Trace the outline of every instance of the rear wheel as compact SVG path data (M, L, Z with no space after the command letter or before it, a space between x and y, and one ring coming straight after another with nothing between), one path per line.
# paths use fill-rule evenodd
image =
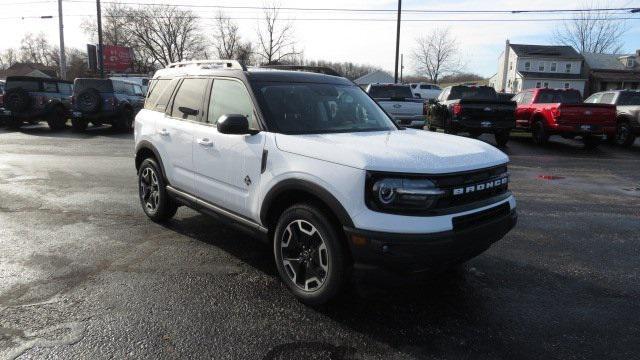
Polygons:
M129 108L125 108L120 118L116 119L114 123L115 127L118 131L129 132L131 131L133 127L133 123L134 119L133 110Z
M543 123L542 122L538 120L533 124L532 129L532 136L534 143L538 144L539 145L543 145L547 143L549 138L549 135L544 127Z
M47 122L49 126L52 130L63 130L66 126L67 118L65 110L61 106L56 106L47 117Z
M274 255L278 271L282 279L296 297L306 304L315 305L326 303L339 294L347 278L345 252L339 231L326 214L318 208L309 204L297 204L285 210L278 220L274 235Z
M505 147L507 143L509 140L510 135L510 131L508 130L504 130L506 131L501 131L494 134L496 143L499 147Z
M74 131L85 131L88 125L88 121L86 119L78 118L72 118L71 123L72 123L72 127Z
M627 122L620 122L617 127L617 130L615 136L615 143L620 146L628 147L632 145L635 140L635 136L629 123Z
M178 208L174 201L168 197L166 190L166 185L162 176L160 169L155 160L151 158L147 158L142 163L138 172L139 200L145 213L151 220L158 222L163 222L173 217Z
M15 118L16 117L10 116L6 121L7 126L9 129L16 130L20 128L22 126L23 122L19 119Z
M598 147L602 141L602 138L597 136L584 136L583 139L584 148L587 149L594 149Z

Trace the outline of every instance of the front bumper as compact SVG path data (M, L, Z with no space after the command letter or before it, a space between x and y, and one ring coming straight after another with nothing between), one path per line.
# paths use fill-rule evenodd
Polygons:
M371 268L379 268L399 272L417 272L433 268L439 268L446 265L464 261L476 256L483 252L509 232L517 224L517 210L512 208L506 203L481 212L489 216L488 219L470 216L461 216L465 222L463 227L444 232L421 234L413 234L393 233L363 230L345 227L345 231L354 261L358 267Z

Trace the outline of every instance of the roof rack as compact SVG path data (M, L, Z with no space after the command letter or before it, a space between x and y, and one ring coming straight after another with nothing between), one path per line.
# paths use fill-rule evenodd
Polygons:
M292 65L261 65L260 68L265 68L269 69L282 70L298 71L311 72L317 73L334 76L343 76L331 68L320 66L314 66Z
M245 70L246 72L246 67L237 60L195 60L191 61L186 61L171 63L165 68L173 68L194 67L198 67L204 69L230 69Z

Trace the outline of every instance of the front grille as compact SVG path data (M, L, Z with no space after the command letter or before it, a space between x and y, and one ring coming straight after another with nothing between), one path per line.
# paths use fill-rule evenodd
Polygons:
M488 221L508 215L510 211L510 206L508 202L503 204L486 210L471 214L462 216L455 217L452 219L453 229L456 230L462 230L476 226L481 223Z
M501 181L499 185L488 188L482 185L506 178L508 179L507 169L506 165L497 167L462 173L433 177L429 177L438 185L436 186L446 192L437 202L434 209L443 209L463 205L490 198L505 193L508 188L508 183ZM482 189L466 192L467 189L478 185L482 186ZM464 189L462 194L456 194L456 190Z

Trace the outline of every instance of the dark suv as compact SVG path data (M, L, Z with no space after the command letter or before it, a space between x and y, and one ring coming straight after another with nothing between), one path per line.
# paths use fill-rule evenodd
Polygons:
M26 122L32 123L37 122L43 119L46 120L50 128L56 130L64 128L70 113L70 98L72 94L72 83L62 80L45 78L18 76L6 78L5 91L3 98L4 107L6 111L8 125L13 128L18 128Z
M126 81L111 79L79 78L74 81L72 125L75 130L84 130L90 121L95 127L107 123L121 131L130 131L133 125L133 121L138 111L143 107L145 96L140 85Z

